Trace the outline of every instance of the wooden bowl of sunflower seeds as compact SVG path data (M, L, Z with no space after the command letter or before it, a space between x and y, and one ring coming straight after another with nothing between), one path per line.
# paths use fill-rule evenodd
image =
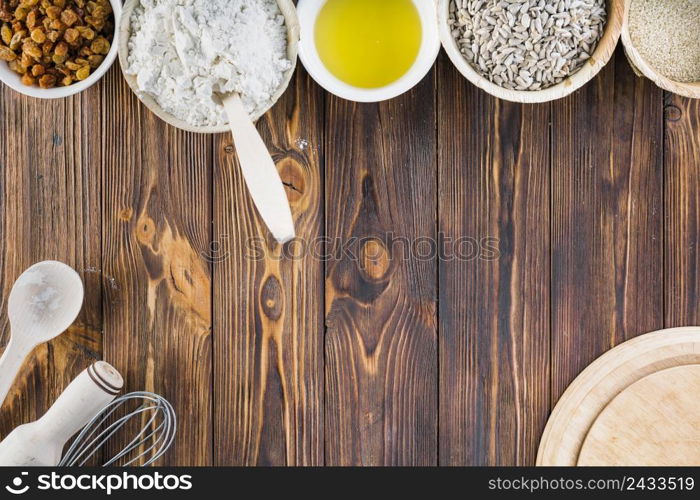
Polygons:
M697 37L700 32L700 2L696 0L626 0L622 33L622 41L629 61L637 71L665 90L690 98L700 98L700 44Z
M524 103L548 102L570 94L590 81L612 57L621 33L624 10L624 0L438 0L438 18L442 44L452 62L467 79L490 94L505 100Z

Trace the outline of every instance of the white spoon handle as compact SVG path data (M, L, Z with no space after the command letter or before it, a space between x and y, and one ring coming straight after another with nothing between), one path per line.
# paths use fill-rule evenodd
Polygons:
M33 346L28 346L23 343L18 343L11 338L0 360L0 407L1 407L23 363Z
M294 225L290 207L281 179L269 152L246 111L238 94L230 94L221 98L227 114L240 166L250 194L261 217L277 241L284 243L295 237Z

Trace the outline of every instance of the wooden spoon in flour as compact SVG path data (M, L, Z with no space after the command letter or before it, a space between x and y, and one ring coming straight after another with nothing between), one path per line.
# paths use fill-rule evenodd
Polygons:
M239 94L231 93L219 96L225 109L228 119L241 170L250 194L261 217L277 241L283 243L290 241L295 237L294 222L284 186L274 163L268 150L245 109Z
M291 240L296 236L290 207L282 181L268 150L248 114L238 93L217 93L225 109L242 173L252 199L261 217L277 241L283 244ZM188 37L178 36L187 30L184 28L180 30L175 29L175 50L184 68L188 68L186 50Z

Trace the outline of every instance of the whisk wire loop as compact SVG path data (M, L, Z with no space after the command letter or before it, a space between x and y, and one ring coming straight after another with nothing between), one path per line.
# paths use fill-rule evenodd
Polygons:
M165 398L153 393L141 391L127 394L116 398L98 414L90 420L74 439L61 460L58 466L82 466L111 441L132 420L138 418L147 420L123 448L104 462L104 466L114 465L123 460L122 467L140 463L141 466L147 466L157 461L169 448L173 443L177 429L177 418L172 406ZM115 419L115 416L124 411L125 405L135 401L142 403L137 408Z

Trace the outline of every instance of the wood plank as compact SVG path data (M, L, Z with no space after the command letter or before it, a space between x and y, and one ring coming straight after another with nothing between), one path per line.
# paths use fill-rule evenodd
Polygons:
M98 85L77 96L59 100L41 100L24 97L4 86L0 91L0 190L0 240L2 247L0 254L0 304L3 347L9 339L9 326L6 315L8 294L15 280L25 268L38 261L52 259L63 261L76 269L85 283L85 305L75 324L58 338L35 349L22 368L0 414L0 438L4 437L12 428L40 417L76 375L94 361L101 358L102 338L101 283L97 271L101 261L100 224L100 157L99 114L102 98Z
M308 249L319 241L324 223L322 178L323 94L300 67L286 95L257 124L286 185L295 221L297 239L283 248L274 242L255 210L240 173L230 135L224 134L215 137L214 243L214 311L215 339L214 431L217 438L214 460L216 465L323 465L323 263Z
M148 390L163 395L172 403L178 418L178 431L175 443L160 465L208 465L212 459L212 398L211 271L207 256L211 239L212 141L210 136L184 133L166 125L138 103L115 67L107 79L103 113L103 184L104 202L103 225L104 320L105 324L104 345L105 359L115 365L125 377L126 390Z
M661 92L649 81L633 75L619 51L616 60L608 65L595 80L574 95L553 104L552 125L552 398L553 405L565 388L584 367L605 351L622 341L663 326L663 285L662 98Z
M450 241L463 243L440 260L440 465L529 465L534 463L537 442L547 417L549 402L549 105L521 105L498 100L469 84L446 59L440 61L439 134L439 230Z
M667 327L694 325L700 324L700 251L698 247L700 239L700 139L700 101L668 94L666 98L665 121L665 180L666 224L665 228L666 282L665 302Z
M431 73L422 83L405 95L380 104L359 104L328 96L326 110L326 193L327 235L333 243L328 253L337 256L328 262L326 273L326 462L330 465L433 465L437 463L437 432L436 257L428 254L436 236L435 218L436 208L435 74ZM429 258L418 257L420 251Z

